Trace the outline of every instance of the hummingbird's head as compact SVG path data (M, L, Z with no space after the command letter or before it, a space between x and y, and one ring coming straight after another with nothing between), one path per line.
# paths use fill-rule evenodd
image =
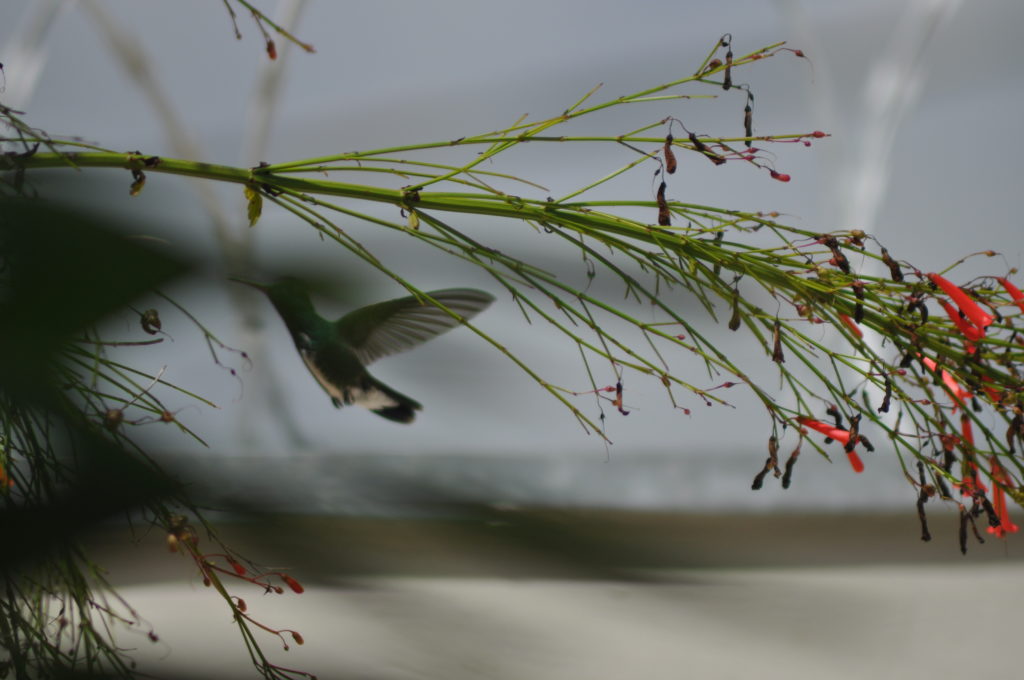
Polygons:
M298 279L290 277L281 278L269 285L260 284L238 278L230 277L233 281L247 285L265 293L284 322L296 343L302 335L309 335L315 327L318 317L310 299L307 285Z
M230 280L252 287L266 294L274 306L286 321L290 322L297 314L305 314L313 311L307 284L301 280L293 277L283 277L268 285L261 284L235 277L230 277Z
M308 297L309 291L307 284L297 278L288 276L280 278L270 285L261 284L237 277L227 277L232 281L243 284L256 289L266 294L273 301L288 301L293 298L301 298Z

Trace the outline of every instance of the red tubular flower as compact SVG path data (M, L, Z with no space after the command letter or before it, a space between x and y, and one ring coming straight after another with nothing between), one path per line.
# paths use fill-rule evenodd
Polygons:
M981 482L976 464L966 454L961 471L964 477L961 487L961 491L962 495L971 495L975 490L987 491L986 487ZM964 440L972 449L974 445L973 428L969 417L965 415L961 417L961 430Z
M286 583L293 592L300 594L304 592L304 587L294 578L287 574L280 574L280 578Z
M966 415L961 417L961 429L963 437L972 447L974 444L973 429L970 418Z
M964 390L950 373L942 368L941 377L944 384L949 392L954 398L954 413L958 405L965 403L973 395L970 391ZM937 363L933 360L927 357L921 357L922 362L929 370L936 371L938 367Z
M863 338L863 333L853 320L852 318L845 314L840 313L839 317L850 330L859 338Z
M985 328L993 323L993 318L978 306L963 290L940 275L929 272L928 276L932 282L943 290L946 294L950 296L959 308L983 335Z
M982 388L988 396L991 401L998 403L1002 400L1002 392L992 387L983 385ZM982 376L981 379L983 383L991 383L992 379L987 376Z
M1024 312L1024 293L1006 278L1002 277L997 277L997 281L1003 286L1020 309Z
M840 443L846 448L850 440L850 432L819 421L804 417L798 417L797 419L802 425L815 430ZM864 471L864 465L858 454L851 448L847 453L849 461L855 472L860 473Z
M246 568L235 559L231 556L227 556L226 560L233 569L238 576L244 576L247 572Z
M940 300L940 303L951 320L966 339L965 348L968 353L974 353L976 350L972 343L984 338L984 331L980 330L975 326L967 322L953 306L945 300Z
M992 477L994 485L993 494L993 507L1000 521L1000 527L987 527L987 532L991 533L1000 538L1004 537L1007 533L1013 533L1019 531L1019 527L1013 523L1009 515L1005 497L1004 486L1012 486L1012 482L1004 469L994 455L990 460Z
M977 491L986 492L987 488L981 481L978 472L978 468L972 455L965 453L961 469L963 479L960 485L961 495L970 496ZM973 450L974 443L973 428L969 415L961 415L961 423L962 441L966 442L968 447L965 451Z

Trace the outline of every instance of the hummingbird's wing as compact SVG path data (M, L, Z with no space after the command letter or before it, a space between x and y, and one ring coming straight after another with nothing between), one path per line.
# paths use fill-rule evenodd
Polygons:
M461 321L470 319L491 304L495 298L489 294L479 290L464 288L455 288L428 292L428 295L463 318L457 319L438 307L420 301L413 295L367 306L350 312L334 324L339 337L365 365L385 356L402 352L460 325Z

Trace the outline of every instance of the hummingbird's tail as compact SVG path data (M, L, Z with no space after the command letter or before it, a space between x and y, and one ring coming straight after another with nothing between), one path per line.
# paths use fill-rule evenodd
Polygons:
M415 417L415 411L422 410L422 404L394 390L371 376L366 375L359 390L349 389L346 402L360 405L385 418L399 423L411 423ZM336 406L341 406L339 402L335 400Z
M392 421L403 423L409 423L413 421L415 417L415 411L422 409L422 405L414 400L390 389L385 386L388 394L393 400L395 404L371 410L375 413Z

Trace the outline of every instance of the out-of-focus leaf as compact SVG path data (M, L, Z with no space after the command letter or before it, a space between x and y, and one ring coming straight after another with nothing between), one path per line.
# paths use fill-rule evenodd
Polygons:
M84 431L68 432L68 450L76 472L64 491L44 503L30 502L23 505L10 505L0 512L0 532L8 549L0 552L0 572L43 557L56 547L69 545L81 531L114 516L157 501L176 492L178 486L168 476L106 438Z
M148 291L185 271L185 264L171 254L157 252L141 239L125 235L128 229L114 230L108 221L81 211L74 211L41 201L5 197L0 200L0 388L13 394L39 400L52 386L53 353L72 335Z

